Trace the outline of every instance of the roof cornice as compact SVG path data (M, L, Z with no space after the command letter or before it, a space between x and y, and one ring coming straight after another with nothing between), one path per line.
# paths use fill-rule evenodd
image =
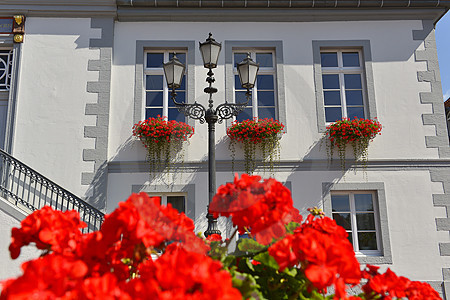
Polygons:
M0 0L0 16L7 16L18 14L24 15L28 17L115 17L117 10L116 0L38 0Z
M319 8L338 9L359 8L363 9L374 8L384 8L388 9L397 8L450 8L450 0L116 0L117 6L144 7L154 7L165 8L169 7L186 8L272 8Z

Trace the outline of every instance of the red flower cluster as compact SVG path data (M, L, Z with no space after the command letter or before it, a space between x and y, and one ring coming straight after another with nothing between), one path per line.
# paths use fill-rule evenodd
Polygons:
M294 230L293 234L288 236L269 247L269 254L276 260L280 267L280 270L300 264L306 276L315 288L319 290L323 290L334 284L336 291L336 299L346 299L345 284L350 284L354 285L358 284L361 278L361 273L359 268L359 264L355 256L352 246L348 240L346 231L341 227L337 225L335 221L327 217L314 219L314 215L309 215L305 223L301 226Z
M363 272L363 277L369 280L362 288L368 299L378 299L379 295L381 295L382 299L389 300L397 298L403 298L405 297L410 300L421 300L425 299L430 300L437 300L441 299L438 293L428 283L416 281L412 281L405 277L398 276L388 268L386 272L383 274L378 273L379 267L368 265L366 269Z
M269 244L273 238L277 239L283 236L286 232L284 225L292 221L294 216L301 218L297 210L293 207L293 203L289 189L274 179L269 179L261 182L261 176L250 176L246 174L242 174L241 180L236 176L234 182L219 187L218 191L209 207L209 211L217 217L219 215L227 217L231 216L233 224L237 226L240 232L250 231L257 241L263 244Z
M355 141L364 140L368 141L372 140L375 136L381 132L382 126L378 120L360 119L355 117L355 118L351 120L347 118L342 119L335 122L328 126L327 127L326 135L330 141L332 146L342 147L351 142Z
M12 241L9 248L12 260L16 258L20 255L20 248L34 242L38 249L45 250L51 250L58 253L62 253L66 251L74 251L76 243L82 235L79 229L87 226L84 222L80 221L79 213L75 211L68 211L64 212L56 211L47 206L34 212L21 222L21 228L12 228Z
M260 143L266 139L270 138L274 138L284 129L284 125L277 120L270 119L266 119L252 120L245 120L241 122L235 121L233 122L232 126L227 129L227 134L231 140L239 141L240 142L248 140L253 143L256 144Z
M207 299L224 295L223 299L236 299L240 297L240 292L232 287L230 274L222 269L222 264L205 256L209 248L204 241L195 235L193 221L170 206L161 206L157 198L150 199L145 193L132 195L125 203L120 203L119 208L111 214L106 216L100 231L83 235L79 229L84 226L76 212L59 212L47 207L27 217L22 223L22 229L13 229L13 241L10 248L12 257L18 257L21 246L34 242L41 249L47 250L46 255L23 265L24 273L21 277L4 282L0 299L127 299ZM164 254L153 264L151 254L165 250ZM179 268L183 264L183 271ZM221 282L220 286L214 283ZM214 280L209 282L206 278Z
M194 128L185 123L172 120L167 122L166 117L162 117L158 116L157 118L150 118L146 120L137 122L139 123L133 125L133 136L137 137L143 141L155 143L164 142L169 142L172 140L186 140L191 137L194 133Z

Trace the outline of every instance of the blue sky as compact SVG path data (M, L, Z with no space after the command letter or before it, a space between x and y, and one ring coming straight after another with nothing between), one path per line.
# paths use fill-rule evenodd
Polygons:
M440 70L442 84L444 97L444 100L447 100L450 96L450 12L446 12L448 13L437 23L436 28L436 38L437 48Z

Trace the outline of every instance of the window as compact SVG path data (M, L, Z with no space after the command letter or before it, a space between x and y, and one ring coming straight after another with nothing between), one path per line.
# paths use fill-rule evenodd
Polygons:
M8 151L7 147L9 143L7 142L8 114L8 101L10 96L12 76L13 74L13 49L1 49L0 47L0 148ZM13 105L11 101L11 109Z
M312 41L314 69L315 90L317 114L317 119L319 132L326 132L326 124L346 117L351 118L357 117L371 119L377 117L373 75L371 49L369 40L321 40L323 41Z
M332 216L336 223L345 228L349 236L349 240L352 244L356 253L373 254L380 254L380 248L379 234L377 228L379 228L378 214L375 203L375 192L361 192L333 192L331 196L332 210Z
M173 58L174 51L166 51L156 50L147 52L145 56L144 73L145 78L144 82L145 88L145 119L151 117L164 116L168 118L168 120L185 121L185 117L175 106L170 96L171 90L169 90L164 76L163 63L168 61ZM176 90L177 96L176 98L177 102L186 102L186 75L185 75L180 88ZM186 52L176 52L176 56L181 62L187 66L186 61Z
M10 90L12 74L13 58L13 50L11 49L0 49L0 91L8 91Z
M180 212L186 213L186 196L182 194L172 194L174 193L168 194L155 194L149 193L150 198L151 197L159 197L160 199L160 204L165 205L171 204L173 208L174 208Z
M286 117L285 92L284 70L283 43L279 41L268 40L264 41L236 41L224 40L225 64L225 96L228 102L242 102L246 100L245 95L245 90L241 87L237 71L235 66L249 53L254 61L260 63L260 67L255 89L253 90L252 97L246 109L239 114L237 120L252 119L253 117L264 118L275 118L285 125L285 130L287 130Z
M349 239L353 246L358 259L360 263L379 264L392 264L392 257L390 243L386 199L384 183L380 182L352 183L338 183L322 182L323 208L326 215L334 219L338 225L343 226L349 235Z
M256 118L271 118L276 119L276 71L273 51L255 51L247 52L243 50L240 50L233 53L234 91L234 99L235 103L241 103L246 101L246 89L242 88L237 70L237 64L247 57L247 53L250 53L251 58L256 62L259 63L259 70L254 88L252 94L252 98L247 106L236 118L239 121Z
M187 216L193 220L195 220L195 184L179 185L174 184L168 185L159 185L152 183L153 184L137 185L132 185L131 190L132 193L138 193L143 192L147 193L150 197L160 197L162 205L166 205L169 203L176 209L180 212L184 212Z
M354 117L365 118L364 105L364 98L365 92L363 78L363 74L364 70L361 58L361 51L357 50L322 50L320 54L321 58L323 93L325 112L325 118L327 123L342 119L344 117L353 119Z

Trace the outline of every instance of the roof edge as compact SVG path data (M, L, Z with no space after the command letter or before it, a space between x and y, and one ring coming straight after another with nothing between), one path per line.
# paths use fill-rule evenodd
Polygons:
M366 9L373 8L436 8L450 8L450 0L330 0L242 0L116 0L117 6L140 7L173 7L186 8L190 7L203 8L314 8L318 9L323 8L335 8L339 9L358 8Z

